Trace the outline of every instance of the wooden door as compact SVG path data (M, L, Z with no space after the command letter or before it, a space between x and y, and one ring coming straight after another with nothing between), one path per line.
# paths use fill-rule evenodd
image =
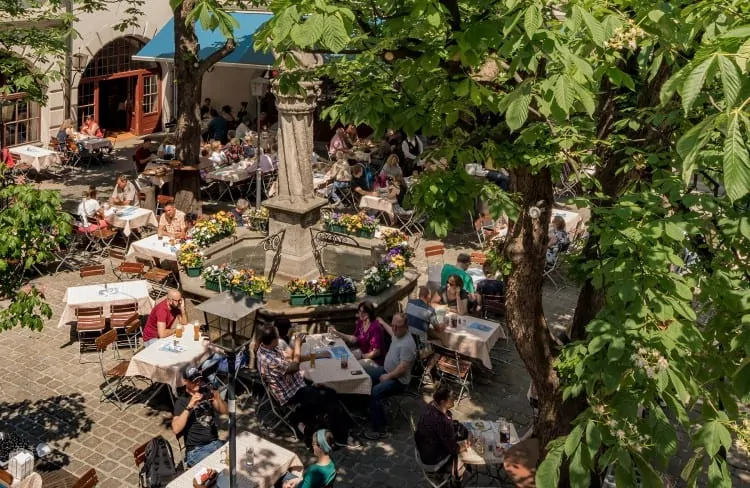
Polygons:
M140 98L141 102L140 129L139 134L149 134L155 132L160 125L161 119L161 79L159 69L150 70L139 76L140 80L139 86Z

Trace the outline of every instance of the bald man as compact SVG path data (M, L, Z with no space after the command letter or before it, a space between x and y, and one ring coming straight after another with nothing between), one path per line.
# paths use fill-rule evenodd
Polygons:
M176 332L171 328L177 319L181 325L187 325L188 319L185 307L185 302L180 292L176 290L170 290L166 298L155 306L150 313L143 331L144 346L160 338L169 337Z

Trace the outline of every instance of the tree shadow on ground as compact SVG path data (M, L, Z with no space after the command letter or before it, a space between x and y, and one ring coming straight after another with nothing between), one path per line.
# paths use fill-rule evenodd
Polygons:
M12 431L31 445L35 445L41 442L55 442L58 449L63 450L70 444L70 440L90 431L93 425L93 421L86 412L84 396L75 393L70 395L59 395L36 401L26 400L15 402L0 402L0 429Z

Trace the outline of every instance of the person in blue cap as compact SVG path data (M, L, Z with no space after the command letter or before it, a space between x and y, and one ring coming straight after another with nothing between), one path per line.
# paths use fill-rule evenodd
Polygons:
M329 430L321 429L314 434L312 441L313 452L316 457L317 462L306 469L301 477L292 473L287 473L280 481L281 488L325 488L331 485L335 479L336 475L336 468L331 458L332 448L334 444L334 436Z

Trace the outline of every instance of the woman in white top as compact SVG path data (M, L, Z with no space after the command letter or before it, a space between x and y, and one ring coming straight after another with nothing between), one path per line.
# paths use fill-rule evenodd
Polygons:
M222 166L227 164L227 158L222 149L222 145L220 141L215 141L211 143L211 148L212 152L210 158L214 162L215 166Z
M100 205L96 197L96 191L93 187L83 192L82 200L77 209L77 213L81 220L82 225L78 230L85 232L90 232L107 227L107 223L104 219L104 210Z

